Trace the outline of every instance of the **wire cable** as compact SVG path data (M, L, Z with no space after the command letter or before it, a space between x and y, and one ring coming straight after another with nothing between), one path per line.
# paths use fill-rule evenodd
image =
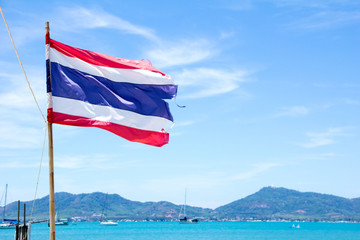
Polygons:
M42 128L44 129L44 137L42 151L40 163L38 175L37 180L35 192L34 197L31 213L29 220L31 221L32 219L33 212L35 204L36 198L39 182L40 176L42 165L43 156L45 147L47 131L47 127Z

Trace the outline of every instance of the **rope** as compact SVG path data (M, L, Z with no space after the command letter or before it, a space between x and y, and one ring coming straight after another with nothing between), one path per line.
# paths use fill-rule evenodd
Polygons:
M46 120L43 114L37 101L33 91L31 87L30 82L29 82L26 74L21 61L18 53L16 48L11 34L7 23L6 21L1 7L0 6L0 10L2 17L4 21L9 35L14 49L21 67L28 85L28 86L30 90L34 100L41 115L44 121L46 122Z
M42 165L43 156L45 147L47 127L42 128L44 129L44 137L42 151L40 163L38 175L37 179L36 188L35 192L34 197L31 213L29 221L30 220L32 220L32 217L35 203L38 187L39 181Z

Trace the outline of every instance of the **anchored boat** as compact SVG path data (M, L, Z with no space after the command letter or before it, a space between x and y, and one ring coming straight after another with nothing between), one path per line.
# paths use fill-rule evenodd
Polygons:
M185 199L184 204L181 209L180 211L179 218L179 223L198 223L198 219L196 218L191 219L187 218L186 213L186 194L187 192L185 188Z

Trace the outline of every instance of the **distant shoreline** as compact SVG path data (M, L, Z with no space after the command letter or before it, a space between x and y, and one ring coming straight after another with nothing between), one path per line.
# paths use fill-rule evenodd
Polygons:
M186 205L186 213L187 217L199 219L201 221L232 221L255 222L259 221L268 222L360 222L360 198L349 199L332 195L307 192L301 192L284 188L274 187L264 187L257 192L244 198L232 202L223 206L213 209L197 207ZM72 222L90 222L99 221L105 217L112 220L119 221L177 221L180 212L183 206L174 204L166 201L154 202L142 202L129 200L117 194L107 194L99 192L82 194L74 194L63 192L55 193L56 211L60 218L67 218ZM49 213L49 198L47 196L36 200L33 219L48 219ZM17 216L17 201L6 205L6 217L9 218ZM107 211L103 212L105 199L107 199ZM29 206L33 203L32 201L22 202ZM0 208L0 216L3 209Z

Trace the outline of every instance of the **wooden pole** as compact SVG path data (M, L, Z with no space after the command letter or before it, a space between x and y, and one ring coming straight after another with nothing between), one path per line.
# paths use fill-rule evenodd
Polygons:
M26 226L26 204L24 204L24 226Z
M20 216L20 200L18 200L18 213L17 226L19 226Z
M49 193L49 210L50 230L50 240L55 240L55 209L54 188L54 174L53 153L53 146L52 127L52 123L48 122L48 126L49 144L49 188L50 186Z
M54 173L53 152L53 140L52 127L52 123L48 121L47 124L48 129L49 149L49 215L50 235L50 240L55 240L55 209L54 188ZM46 34L47 36L49 33L49 22L46 22L45 26ZM49 64L48 69L49 67L49 74L51 73L50 69L50 60L46 63Z
M18 240L19 238L20 229L19 231L20 226L19 228L20 216L20 200L18 200L18 215L16 227L15 239Z
M24 222L22 227L20 228L23 229L19 232L21 232L21 239L26 240L27 240L26 236L27 232L26 223L26 204L24 204Z

